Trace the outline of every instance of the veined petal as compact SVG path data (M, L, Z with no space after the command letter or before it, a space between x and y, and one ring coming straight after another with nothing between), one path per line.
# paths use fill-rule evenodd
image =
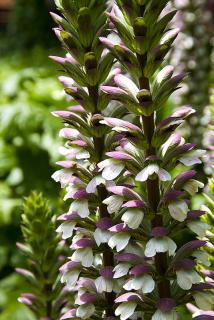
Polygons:
M118 234L114 234L110 239L108 243L111 248L113 249L115 246L118 253L119 252L123 250L128 244L129 243L130 235L126 233L116 233Z
M82 305L77 308L76 315L78 317L81 319L87 319L89 318L94 314L95 310L95 306L92 304L84 304Z
M179 319L178 317L178 313L177 315L176 311L172 310L172 311L166 313L161 311L162 310L157 310L153 316L152 315L152 320L177 320Z
M88 200L80 199L82 200L76 200L71 203L69 210L69 212L77 212L78 214L81 218L85 218L89 216L90 212L89 211L88 204Z
M121 207L123 203L123 197L115 195L111 196L107 198L102 202L107 205L107 209L110 214L113 213L119 212L118 211Z
M113 283L112 279L107 279L101 276L102 277L98 277L95 281L95 285L98 293L108 292L112 292L113 290Z
M130 270L131 264L129 263L120 263L117 265L116 266L113 271L114 271L114 278L120 278L128 274L129 268Z
M188 207L185 201L181 200L177 200L179 201L175 201L169 204L168 207L170 214L175 220L182 222L186 219L188 211Z
M115 315L120 317L121 320L125 320L132 316L136 308L137 304L136 302L124 302L119 305L115 311Z
M161 168L160 168L158 172L158 176L160 180L164 182L165 181L170 181L171 179L171 175L165 170Z
M108 243L109 240L111 236L111 232L107 230L103 230L99 228L97 228L94 233L94 238L97 245L98 246L100 246L101 243Z
M202 238L203 237L206 235L206 231L210 229L212 227L210 226L204 222L199 220L195 220L197 221L190 221L187 225L189 229L195 233L200 237Z
M72 289L76 284L79 277L80 271L82 270L76 269L68 271L61 276L61 283L66 283L67 287L70 289Z
M198 292L193 295L197 306L201 309L206 311L213 310L214 304L213 298L213 294L208 292Z
M51 176L56 182L60 182L61 184L61 188L63 188L68 184L69 184L70 181L73 175L72 171L64 170L66 169L62 169L57 171Z
M146 245L145 251L144 253L146 257L152 257L156 255L156 253L158 253L167 252L168 250L169 255L173 255L174 254L177 247L174 241L172 240L168 237L164 236L164 237L153 238L148 241Z
M97 176L93 178L89 183L86 188L86 192L89 193L95 193L97 188L97 186L99 186L101 184L105 185L105 179L101 176Z
M93 252L91 248L90 247L86 247L86 248L77 249L73 254L72 256L72 260L77 262L81 262L81 264L85 267L91 267L93 263Z
M136 178L134 179L137 181L142 181L142 182L147 180L149 177L151 175L155 173L158 174L159 168L160 167L156 164L150 164L137 174Z
M201 280L201 278L198 273L194 270L179 270L177 271L176 272L177 278L177 282L180 287L184 290L188 290L191 289L192 285L192 284L199 283Z
M128 209L123 215L121 219L125 224L129 227L133 229L137 229L140 225L143 219L144 215L144 214L141 210L135 209Z
M75 221L66 221L62 223L56 230L57 233L62 233L62 239L66 239L70 238L73 234L73 231L75 227L76 223Z

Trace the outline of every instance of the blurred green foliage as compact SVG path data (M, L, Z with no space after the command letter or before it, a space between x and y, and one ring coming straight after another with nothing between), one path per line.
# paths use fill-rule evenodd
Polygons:
M23 282L18 276L13 274L15 266L19 264L21 259L20 252L16 249L15 242L20 240L21 236L20 227L20 219L22 198L29 194L31 190L42 191L56 208L59 190L57 186L50 178L54 170L54 164L58 156L58 133L61 123L51 115L51 111L59 109L65 109L67 104L61 87L57 80L57 73L55 65L48 58L48 52L38 47L25 54L12 54L0 59L0 178L0 292L0 320L23 320L32 319L26 309L16 301L21 291L23 292Z
M49 14L51 1L47 0L16 0L13 7L9 19L8 30L9 42L7 39L7 45L11 47L12 46L18 49L27 49L32 48L36 45L40 45L47 48L52 46L56 44L56 40L52 31L53 22Z

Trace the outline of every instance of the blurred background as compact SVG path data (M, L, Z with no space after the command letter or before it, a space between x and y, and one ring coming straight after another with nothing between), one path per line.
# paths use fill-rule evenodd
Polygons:
M49 113L54 110L64 109L69 105L57 80L58 73L56 65L49 61L48 55L62 54L60 47L52 31L53 24L48 11L56 11L53 1L43 0L0 0L0 320L34 320L33 316L26 307L16 301L21 292L27 291L26 284L24 280L14 272L14 268L23 264L23 257L17 249L15 243L21 240L20 223L22 199L29 194L31 190L41 191L50 201L53 207L58 208L59 190L57 184L51 180L50 176L54 171L54 164L57 159L59 142L58 133L61 123ZM205 168L200 169L204 180L212 174L211 163L213 164L214 134L209 128L212 120L214 77L213 72L213 64L214 0L176 0L170 2L180 10L174 23L180 26L183 31L176 44L176 48L169 57L170 63L174 64L189 72L189 77L181 91L168 102L167 115L176 107L182 104L192 104L197 110L197 114L188 124L184 131L187 137L199 145L203 145L209 150Z
M54 164L58 156L58 146L59 142L58 135L60 124L50 113L51 111L66 108L67 104L61 87L57 80L57 66L47 57L51 54L60 54L60 46L52 31L53 24L48 11L56 10L50 1L40 0L0 0L0 320L21 320L34 319L29 310L17 301L19 293L27 290L25 281L18 275L14 271L15 266L24 264L23 257L17 249L15 243L21 240L20 221L22 199L29 194L31 190L41 191L50 201L53 206L57 207L57 201L59 192L58 185L50 178L54 170Z

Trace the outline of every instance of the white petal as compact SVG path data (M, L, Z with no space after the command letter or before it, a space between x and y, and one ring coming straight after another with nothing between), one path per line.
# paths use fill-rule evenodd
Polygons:
M112 292L113 288L113 281L110 279L106 279L101 276L102 277L98 277L95 281L95 285L98 293L99 291L99 293L106 292Z
M129 241L130 237L130 235L123 233L120 233L113 235L110 239L108 243L109 246L113 249L115 246L118 253L119 252L123 250L127 245Z
M75 251L72 256L72 260L76 262L81 262L81 264L85 267L91 267L93 263L93 252L91 248L87 247L88 248L82 248Z
M62 233L62 239L66 239L70 238L73 234L73 231L76 224L76 222L72 221L73 222L69 221L65 221L67 222L63 222L56 230L57 233Z
M143 219L144 215L145 214L141 211L136 209L128 209L123 215L121 219L125 224L129 227L133 229L137 229L140 225Z
M144 251L145 256L149 257L153 257L158 251L158 253L169 252L169 255L173 255L177 247L173 240L172 240L168 237L162 237L160 238L154 238L150 239L148 243L146 244L145 253Z
M51 176L56 182L60 182L61 184L61 188L64 188L69 183L71 178L73 174L71 171L67 171L63 169L57 171Z
M198 181L194 179L191 179L187 182L186 182L183 188L186 191L192 196L196 194L197 193L199 188L203 188L204 186L204 184L199 181Z
M159 166L155 164L150 164L152 165L149 165L142 170L142 171L138 173L135 179L137 181L142 181L142 182L147 180L149 177L151 175L155 173L157 174L159 170Z
M154 245L153 240L154 240L156 239L152 239L148 241L146 245L145 251L144 253L146 257L151 257L155 256L156 252L156 249Z
M76 283L79 277L80 271L81 270L71 270L73 271L69 271L64 274L63 275L61 278L61 282L66 284L67 285L69 289L73 289L73 287Z
M118 212L118 211L121 207L123 203L123 197L119 196L111 196L107 198L102 202L107 205L107 209L110 214Z
M196 250L198 251L194 251L192 255L193 257L197 258L198 261L204 265L209 267L211 265L210 256L208 253L208 252L200 250Z
M161 310L157 310L153 316L152 315L152 320L178 320L178 316L176 312L177 311L172 310L171 312L165 313L161 312Z
M176 243L171 239L169 237L165 237L167 238L168 245L168 249L169 255L170 256L174 255L175 251L176 251L177 247Z
M183 222L186 218L188 211L188 207L185 201L181 200L177 200L179 201L175 201L170 204L169 204L168 208L171 216L176 220L180 222Z
M109 240L111 236L111 232L110 232L106 230L102 230L99 228L97 228L94 233L94 238L97 245L98 246L100 246L101 243L108 243Z
M131 266L131 264L127 263L119 263L114 269L114 278L120 278L128 274L128 272Z
M121 304L120 304L115 311L115 315L120 317L121 320L125 320L132 316L132 315L134 312L137 305L137 303L135 302L125 302Z
M109 180L113 180L119 176L119 175L125 167L125 165L121 162L118 161L118 162L113 163L112 161L112 164L104 168L103 172L102 170L102 175L104 179Z
M101 184L104 184L105 186L105 179L101 176L97 176L93 178L89 183L86 188L86 192L89 193L95 193L96 191L97 186Z
M206 231L210 229L211 227L207 224L199 220L197 221L192 221L188 223L188 228L189 226L190 230L197 234L200 237L204 237L206 235Z
M144 294L149 293L150 293L154 290L155 286L155 283L153 279L150 275L145 275L141 277L142 284L141 285L142 291Z
M194 298L198 307L203 310L208 311L213 310L214 304L213 298L213 294L212 293L204 292L196 292L198 293L194 294Z
M201 279L197 272L193 270L188 271L186 270L180 270L176 271L177 278L177 282L180 287L184 290L188 290L191 289L192 285L192 284L199 283Z
M94 314L95 310L95 306L92 304L84 304L80 306L77 309L76 316L82 319L87 319L89 318Z
M88 151L84 150L81 148L80 147L80 151L76 154L76 159L80 160L83 159L89 159L90 157L90 153Z
M171 180L171 176L166 170L162 169L160 169L158 173L159 179L162 181L170 181Z
M88 204L88 200L80 199L82 200L76 200L72 202L70 208L69 207L69 212L77 212L80 217L84 218L88 217L90 213L89 211Z

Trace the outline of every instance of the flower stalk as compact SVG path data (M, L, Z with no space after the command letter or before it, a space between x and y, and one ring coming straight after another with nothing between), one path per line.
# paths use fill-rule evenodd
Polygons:
M38 319L53 320L59 319L62 310L67 303L67 295L58 279L58 269L62 261L65 250L61 244L58 236L55 232L56 220L48 205L47 200L44 199L41 194L32 193L25 201L24 206L24 211L22 215L22 231L25 242L23 243L17 243L17 247L24 253L27 258L28 264L28 269L18 268L15 271L25 277L28 282L32 292L21 294L18 300L30 308ZM38 237L38 233L42 233L42 237Z
M66 126L60 131L60 136L66 139L65 146L60 149L66 159L57 163L63 168L54 173L53 177L66 190L64 199L70 202L69 211L58 218L62 222L56 231L71 243L72 255L69 260L61 269L61 280L74 294L73 309L67 311L61 319L113 319L178 320L178 308L194 300L206 299L208 292L212 287L206 281L197 263L203 255L202 247L206 245L204 238L205 227L199 219L205 212L198 210L191 210L190 198L204 185L195 179L196 171L185 169L201 162L200 157L204 154L204 150L194 150L195 145L188 143L175 131L193 111L191 107L187 106L178 109L170 117L158 121L159 110L164 107L167 100L172 93L177 90L185 74L174 75L174 67L164 65L164 60L179 32L179 29L170 29L169 24L177 11L167 12L166 7L169 1L143 0L118 0L111 10L106 10L105 1L68 1L58 0L58 6L64 17L53 15L59 26L55 31L68 53L65 58L52 57L53 60L61 65L65 74L60 79L72 104L67 111L57 111L53 114L62 119ZM121 69L113 68L115 62L121 63ZM198 296L199 290L204 290L206 295Z

